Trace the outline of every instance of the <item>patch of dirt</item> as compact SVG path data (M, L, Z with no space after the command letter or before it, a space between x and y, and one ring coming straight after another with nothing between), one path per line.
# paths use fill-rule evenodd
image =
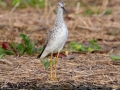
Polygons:
M78 12L75 5L74 4L72 9L68 6L66 7L70 13L66 14L65 16L65 20L69 30L69 37L64 49L66 49L67 45L72 41L76 41L82 43L86 43L92 39L95 38L97 39L99 44L103 47L103 52L86 53L74 53L75 57L72 57L72 59L65 58L61 59L59 59L57 69L57 77L58 81L51 81L49 78L49 69L45 69L39 59L35 59L37 55L29 56L25 55L21 57L11 56L6 56L2 59L0 61L0 85L1 89L39 89L37 90L44 89L55 89L60 90L64 89L73 90L110 90L114 89L119 90L120 86L120 63L119 61L117 62L110 59L109 55L112 54L120 54L120 7L118 7L118 4L120 4L120 0L108 0L108 7L106 6L108 8L112 9L113 13L109 15L105 15L104 12L102 14L89 16L83 14L83 12L85 8L83 7L78 8ZM36 48L37 47L41 45L43 45L46 37L47 32L53 27L55 19L56 16L54 12L55 8L56 7L52 6L47 10L49 11L45 14L44 10L38 9L34 9L30 8L19 10L21 9L16 9L14 12L10 13L10 11L4 10L1 9L0 20L0 43L4 41L8 41L9 42L13 41L17 43L21 42L21 37L20 39L19 34L24 33L28 35L29 35L32 40L32 41L37 42ZM104 6L101 1L98 2L94 2L98 4L95 4L102 8L103 9ZM69 55L72 55L73 53L69 53ZM87 4L87 2L89 0L85 0ZM94 0L90 0L92 4L92 2ZM77 5L77 0L75 2Z

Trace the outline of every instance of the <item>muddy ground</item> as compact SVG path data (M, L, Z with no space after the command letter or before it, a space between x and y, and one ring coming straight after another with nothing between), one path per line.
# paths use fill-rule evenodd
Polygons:
M67 46L71 41L76 41L80 43L88 43L91 39L96 38L98 42L102 47L102 52L84 53L73 53L69 52L69 55L74 57L69 59L65 57L59 59L57 69L57 81L51 81L49 78L49 70L45 68L42 64L39 59L36 58L38 54L32 55L31 56L25 55L20 57L12 56L6 56L0 60L0 85L1 89L25 89L48 90L46 89L62 90L66 89L71 90L113 90L120 90L120 61L113 61L109 55L114 54L120 54L120 0L100 0L99 2L91 0L85 0L87 5L81 7L81 2L86 3L82 0L80 2L80 8L79 5L78 0L76 0L71 6L67 3L66 9L68 10L68 14L65 14L65 20L69 30L69 37L64 48L65 51ZM47 32L53 27L56 15L55 12L56 7L56 3L47 9L46 13L45 9L33 8L30 7L23 9L16 8L15 10L6 10L2 8L0 10L0 42L6 41L9 42L13 41L16 43L22 42L20 37L19 34L24 33L30 36L31 40L37 43L36 47L44 45L44 41L46 37ZM88 5L94 3L93 9L100 8L101 12L100 14L86 15L83 13ZM107 15L103 12L107 9L111 9L113 13Z

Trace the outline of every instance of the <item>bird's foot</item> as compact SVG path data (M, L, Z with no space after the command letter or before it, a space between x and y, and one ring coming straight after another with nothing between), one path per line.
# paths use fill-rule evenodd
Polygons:
M54 78L51 77L50 80L53 81L54 81Z
M58 81L56 77L52 78L55 80L53 81Z
M57 82L57 78L55 74L53 78L55 82L56 80Z

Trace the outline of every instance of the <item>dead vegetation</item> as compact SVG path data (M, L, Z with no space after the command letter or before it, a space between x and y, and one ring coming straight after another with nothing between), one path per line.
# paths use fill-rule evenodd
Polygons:
M64 58L59 60L58 65L58 71L57 73L58 77L58 81L49 81L49 70L46 70L40 62L40 60L36 59L36 55L30 56L25 55L21 57L11 56L6 56L0 60L0 87L4 89L7 88L16 88L14 89L23 88L28 88L26 89L34 88L32 89L39 88L47 88L52 89L50 88L59 89L74 89L85 88L85 90L105 90L103 89L109 90L120 88L120 62L111 60L109 56L111 54L120 54L120 9L119 4L120 6L120 0L102 0L98 1L90 0L83 0L80 2L77 0L74 1L75 5L71 5L71 8L69 5L70 0L67 0L68 3L66 7L69 13L65 16L65 20L69 29L69 37L66 46L67 46L69 42L74 41L80 42L82 43L86 43L93 38L96 38L99 42L103 49L103 52L85 53L84 54L80 53L69 53L69 55L73 55L73 59ZM38 42L36 46L38 47L41 45L43 45L47 31L49 31L53 26L55 19L55 15L54 11L56 8L56 4L49 6L47 1L46 3L45 9L34 9L29 7L24 9L17 9L16 10L17 6L10 11L4 10L1 9L0 16L0 43L4 41L8 41L9 42L13 41L17 43L21 41L19 34L24 33L30 36L31 40ZM97 5L91 8L94 10L96 8L100 9L100 14L86 15L84 13L86 8L88 8L89 4L93 4ZM108 8L112 10L112 14L106 15L106 11ZM94 89L86 88L90 87ZM82 6L82 4L85 5L86 6Z

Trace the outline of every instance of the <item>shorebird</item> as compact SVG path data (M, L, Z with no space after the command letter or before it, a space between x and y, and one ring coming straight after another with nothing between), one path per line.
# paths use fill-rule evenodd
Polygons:
M41 59L45 57L49 54L51 54L50 59L50 79L53 80L57 79L56 76L56 69L57 71L56 67L58 60L58 58L59 54L63 47L67 39L68 35L68 29L64 20L63 12L65 12L63 11L67 12L64 7L65 5L65 3L63 2L58 2L58 6L56 19L55 24L53 28L53 29L50 30L46 39L45 44L42 51L38 57L36 57ZM52 64L53 52L57 52L56 61L55 65L54 66L55 72L54 70L54 75L53 77Z

